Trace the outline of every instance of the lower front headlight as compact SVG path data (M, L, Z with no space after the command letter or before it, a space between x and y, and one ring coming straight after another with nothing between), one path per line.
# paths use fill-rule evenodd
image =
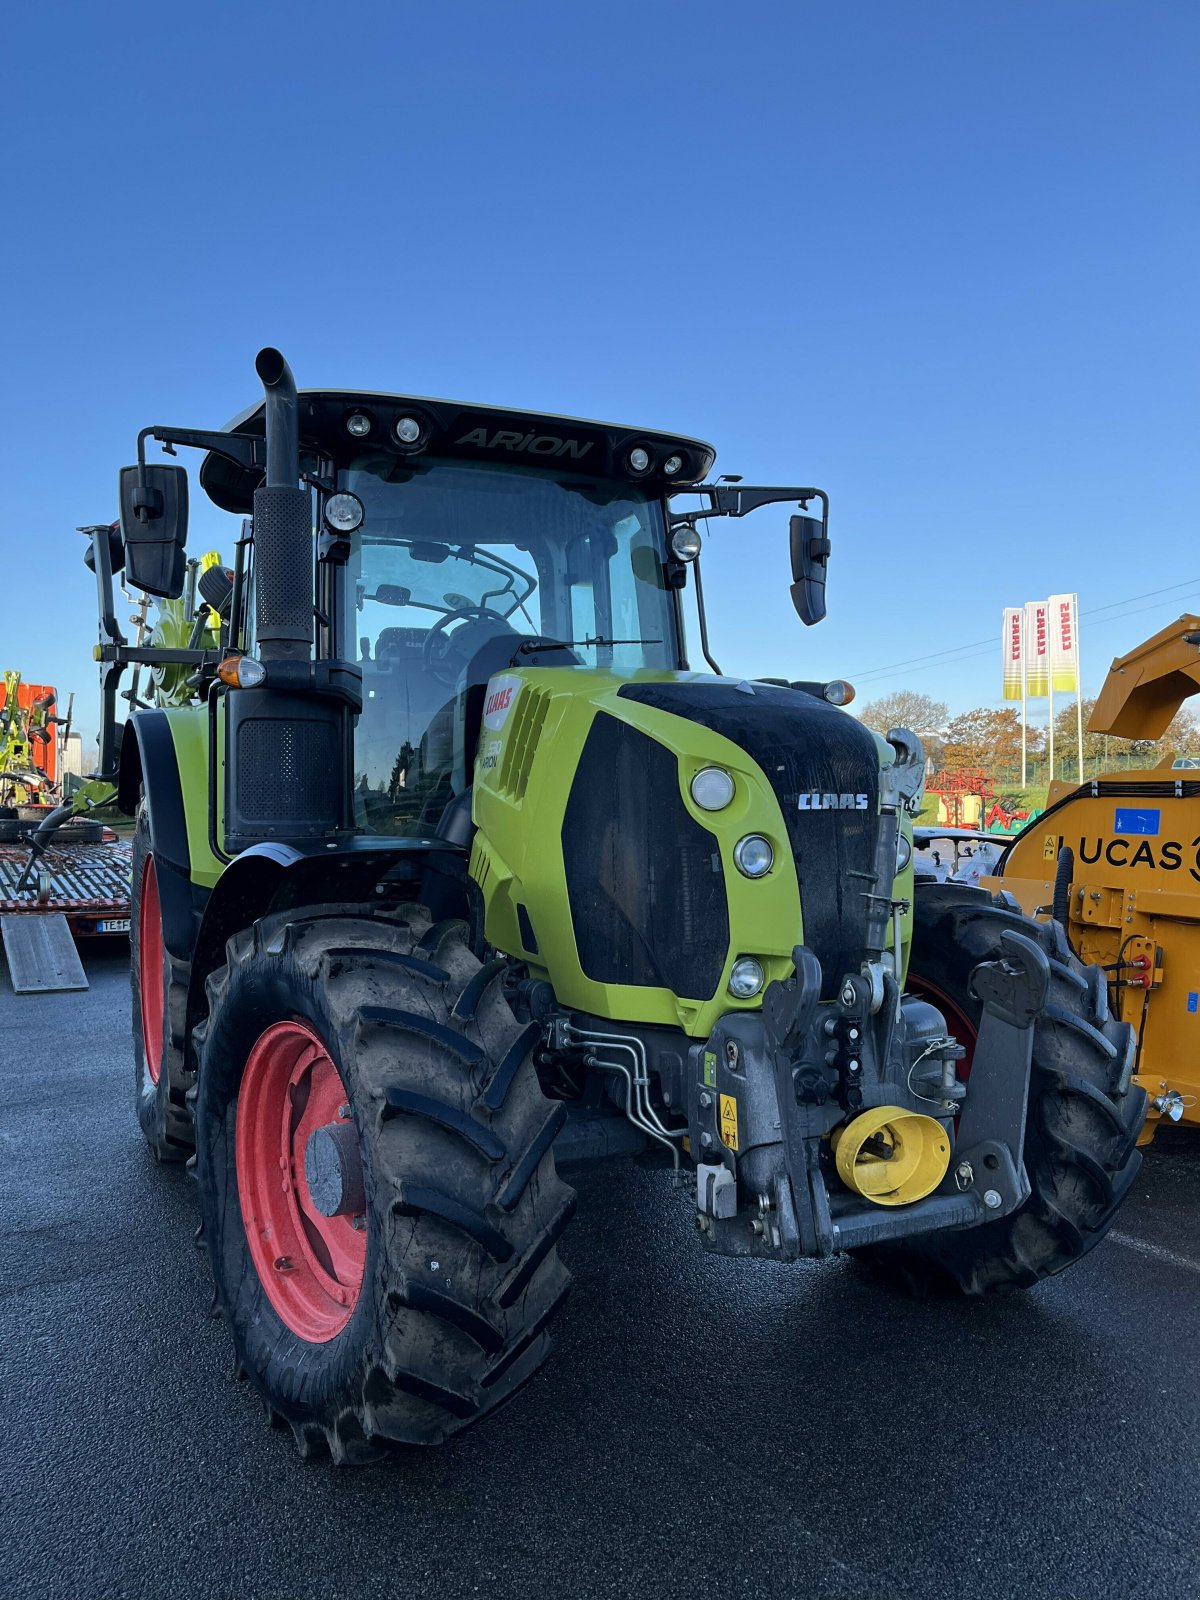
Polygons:
M740 999L749 999L759 993L763 986L765 979L764 971L759 961L750 957L741 957L733 964L728 985L731 994Z
M898 839L897 854L897 873L903 872L910 863L912 856L912 842L906 834L901 832Z
M753 834L744 837L735 844L733 853L735 864L741 873L750 878L759 878L766 874L773 864L773 849L769 841L761 835Z

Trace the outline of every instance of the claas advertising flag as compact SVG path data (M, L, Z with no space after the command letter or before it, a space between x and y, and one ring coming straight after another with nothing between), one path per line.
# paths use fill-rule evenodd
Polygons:
M1050 657L1051 681L1055 692L1077 692L1079 685L1078 625L1077 595L1073 594L1051 595L1047 604L1049 615Z
M1050 681L1050 636L1049 607L1047 602L1028 602L1025 607L1025 636L1026 692L1029 698L1046 697L1049 691Z
M1003 699L1008 700L1020 700L1024 698L1024 621L1022 607L1004 608L1002 641L1003 657Z

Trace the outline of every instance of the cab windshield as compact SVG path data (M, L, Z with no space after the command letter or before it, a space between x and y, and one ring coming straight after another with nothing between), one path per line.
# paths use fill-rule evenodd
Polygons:
M358 458L340 480L365 505L364 521L352 540L346 575L343 639L362 667L364 708L355 734L355 783L359 822L375 831L428 832L436 826L447 803L469 784L482 690L491 675L511 665L606 667L623 673L681 664L675 604L664 580L662 506L628 484L557 474L552 470L433 459L406 460L382 453Z

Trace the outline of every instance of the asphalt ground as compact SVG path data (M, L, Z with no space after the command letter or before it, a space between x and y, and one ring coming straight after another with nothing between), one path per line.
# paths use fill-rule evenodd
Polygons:
M586 1175L564 1254L575 1276L549 1367L499 1416L441 1448L357 1473L299 1461L288 1435L270 1431L249 1388L234 1379L225 1326L208 1316L207 1259L192 1247L195 1196L184 1172L157 1166L143 1145L133 1113L126 949L89 955L90 993L18 997L0 979L0 1595L17 1597L149 1597L534 1596L979 1596L1094 1600L1200 1594L1200 1139L1177 1133L1150 1152L1114 1236L1077 1268L1030 1294L987 1303L913 1302L865 1279L851 1263L782 1267L708 1260L699 1253L689 1206L663 1174L627 1162Z

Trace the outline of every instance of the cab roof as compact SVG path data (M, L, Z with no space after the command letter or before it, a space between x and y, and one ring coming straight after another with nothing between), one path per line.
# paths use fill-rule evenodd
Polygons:
M347 390L300 390L297 398L301 451L332 458L336 466L372 447L394 450L399 457L423 455L547 467L570 474L636 483L659 493L702 481L715 461L715 449L704 441L654 430L557 415L448 400ZM210 499L224 510L248 515L261 475L211 451L201 465L200 482ZM262 437L265 407L261 401L229 421L223 432ZM412 418L421 429L417 442L405 445L394 432L398 421ZM352 434L346 425L351 417L367 418L369 430ZM649 464L637 472L629 459L638 448L646 453ZM680 467L669 476L663 469L673 456L680 459Z

